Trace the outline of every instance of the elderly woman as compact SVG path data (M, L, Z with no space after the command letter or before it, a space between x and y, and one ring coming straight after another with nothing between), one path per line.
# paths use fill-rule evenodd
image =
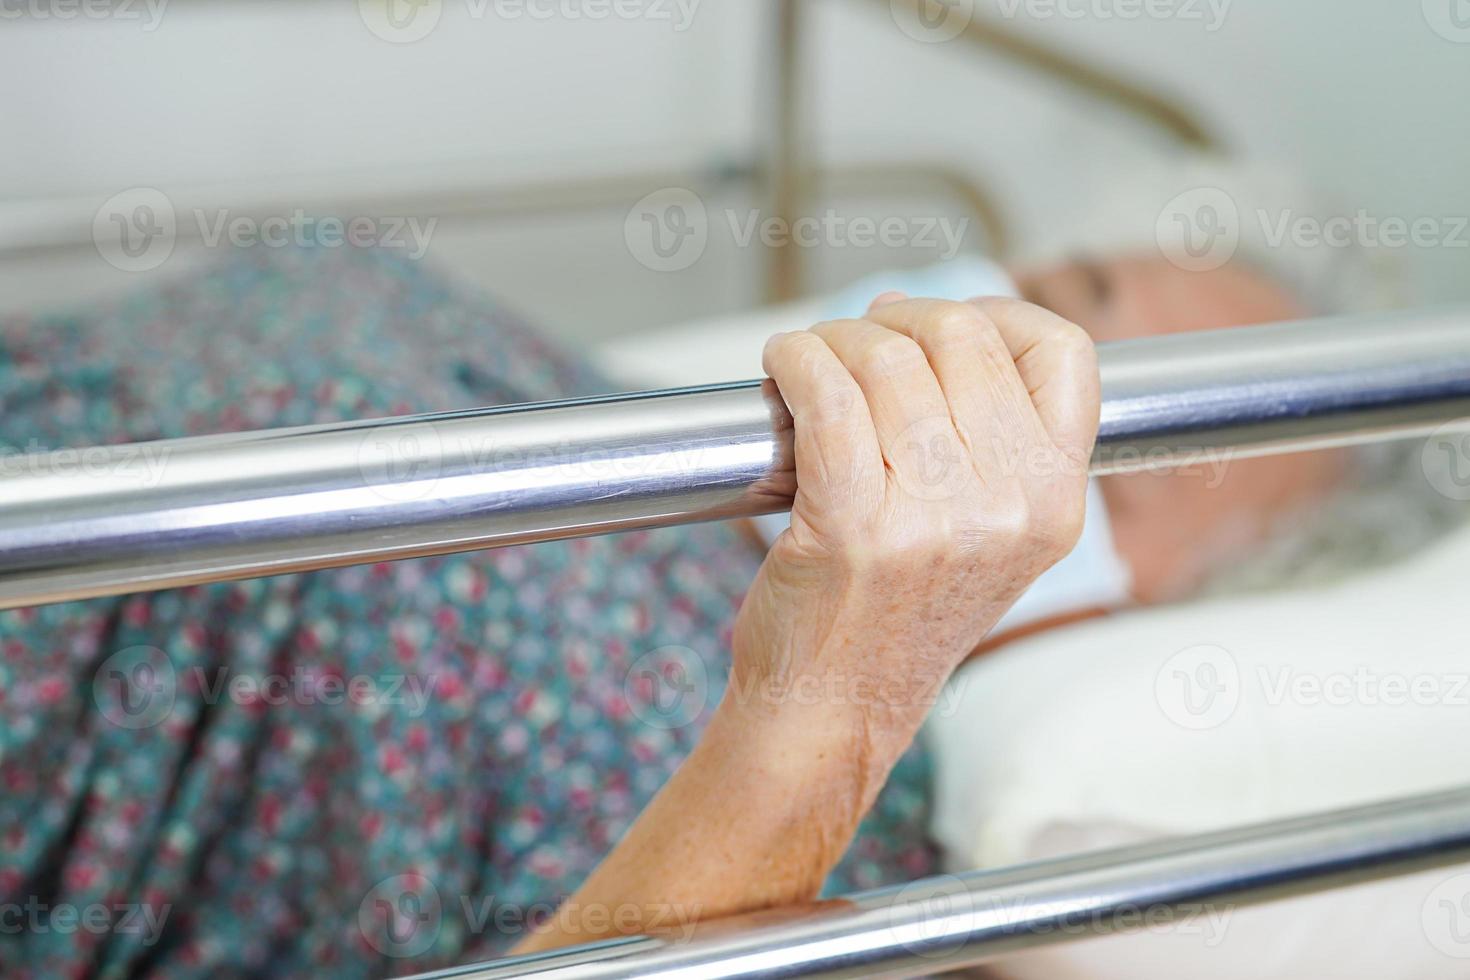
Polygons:
M687 921L814 897L904 754L940 685L1030 580L1069 549L1078 528L1099 399L1091 344L1079 329L1040 309L1007 299L977 305L885 297L863 318L773 339L766 364L795 415L800 491L791 529L766 555L728 527L705 526L0 613L5 723L0 738L0 964L6 976L396 975L503 951L546 919L527 948L664 927L670 908ZM128 302L102 316L4 322L0 428L13 449L157 438L595 392L603 383L498 311L460 299L410 265L370 252L304 252L237 259L190 283ZM924 839L921 761L914 757L837 880L847 886L901 880L933 869ZM653 725L630 671L645 656L676 644L709 666L708 698L685 726ZM938 494L913 477L936 450L969 462ZM1054 458L1049 475L1003 471L1001 453ZM569 901L560 901L617 844Z
M0 613L0 972L7 976L385 976L614 935L677 930L698 919L801 901L821 891L897 883L937 870L928 832L928 761L909 745L943 683L1034 579L1070 549L1082 522L1087 460L1097 424L1098 382L1090 339L1064 318L1015 299L947 303L885 294L861 317L774 338L764 361L794 414L800 490L789 527L768 550L723 524L372 566ZM151 439L600 393L608 384L501 311L380 252L343 251L246 252L190 281L92 315L0 321L0 441L17 450ZM1111 489L1118 545L1145 600L1189 589L1202 575L1181 540L1147 537L1169 521L1129 519L1163 506L1225 553L1255 538L1255 527L1313 500L1337 477L1331 457L1243 464L1233 492L1164 494L1145 480ZM1167 267L1122 264L1021 277L1026 294L1106 335L1107 323L1222 325L1285 315L1279 290L1226 269L1185 282ZM646 676L673 662L685 700L671 716ZM929 480L936 453L952 463L938 487Z

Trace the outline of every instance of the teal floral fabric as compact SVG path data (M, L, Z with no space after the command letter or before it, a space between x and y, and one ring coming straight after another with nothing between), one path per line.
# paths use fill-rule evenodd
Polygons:
M730 623L762 556L732 526L706 525L0 612L0 975L7 977L389 977L496 956L514 944L527 924L555 913L688 752L725 683ZM607 383L496 304L462 292L394 254L350 249L276 250L242 250L196 277L84 315L0 319L0 465L22 465L13 453L549 399L608 391ZM917 750L905 759L828 889L836 892L896 883L932 872L925 759Z

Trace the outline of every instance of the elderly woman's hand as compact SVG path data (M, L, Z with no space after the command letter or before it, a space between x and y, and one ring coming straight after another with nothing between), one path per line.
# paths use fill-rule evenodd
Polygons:
M1032 581L1073 546L1083 517L1087 464L1098 423L1099 389L1093 346L1080 329L1039 308L1007 299L961 304L884 296L860 320L834 322L771 340L764 360L793 414L798 485L791 527L773 546L736 622L731 686L694 751L567 907L600 913L597 925L565 915L521 944L529 952L617 933L680 932L696 921L814 898L950 673Z
M863 320L825 322L805 332L778 335L766 347L765 364L794 417L798 490L790 528L775 542L743 607L735 632L733 681L722 710L748 729L780 732L782 739L855 767L857 808L865 809L952 672L1033 579L1070 551L1081 529L1089 458L1098 426L1099 388L1094 347L1083 330L1040 308L1006 298L960 303L887 297L876 301Z

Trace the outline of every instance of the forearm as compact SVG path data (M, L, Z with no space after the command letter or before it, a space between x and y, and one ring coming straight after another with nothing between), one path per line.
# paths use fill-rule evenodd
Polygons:
M812 900L845 850L891 765L884 759L875 770L866 757L863 733L845 730L845 722L763 714L755 718L731 696L715 714L700 743L616 847L548 925L522 943L517 952L534 952L624 934L683 934L696 921Z

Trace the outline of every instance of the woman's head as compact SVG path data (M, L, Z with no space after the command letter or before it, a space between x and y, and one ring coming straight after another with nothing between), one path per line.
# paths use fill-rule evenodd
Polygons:
M1144 473L1108 477L1101 480L1118 548L1133 570L1135 594L1144 601L1168 600L1190 594L1220 566L1237 561L1260 545L1291 515L1327 497L1343 478L1346 457L1339 451L1222 461L1218 466L1160 474ZM1299 319L1307 315L1303 304L1277 283L1248 264L1234 263L1206 272L1187 271L1159 255L1128 254L1109 257L1078 259L1013 273L1023 296L1082 326L1100 343L1168 334Z
M1276 282L1248 265L1231 263L1207 272L1186 271L1160 255L1133 254L1101 258L1079 258L1032 270L1018 270L1014 274L1023 297L1085 327L1098 342L1297 319L1308 315L1300 302Z

